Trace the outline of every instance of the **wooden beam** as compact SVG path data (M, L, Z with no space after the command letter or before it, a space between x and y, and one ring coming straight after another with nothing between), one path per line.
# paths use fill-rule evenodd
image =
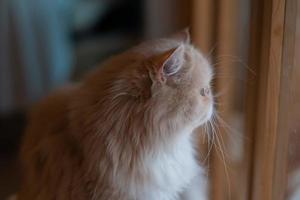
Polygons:
M238 54L238 21L239 17L238 8L239 4L238 0L229 0L227 1L219 0L215 2L216 24L215 22L216 30L216 38L214 42L216 50L214 62L217 63L215 71L217 79L216 80L216 92L223 94L217 99L221 106L218 106L218 110L221 117L227 123L231 126L237 110L235 105L236 95L242 95L237 93L238 79L233 77L238 77L238 63L233 61L232 57L236 57ZM217 133L220 141L217 143L212 155L212 190L211 199L216 200L226 200L224 199L233 200L238 199L237 197L240 190L243 186L235 183L239 182L236 178L235 173L239 170L236 162L233 161L230 153L231 139L230 133L224 125L220 124L220 131ZM229 155L223 157L222 154L217 146L222 146L225 155ZM233 56L228 58L228 55Z
M195 44L199 47L204 54L207 55L209 54L213 47L215 39L215 5L215 1L213 0L193 0L192 3L191 9L192 13L191 20L191 31L194 45Z
M293 54L286 53L291 51L293 44L293 37L295 24L294 20L295 12L294 5L297 0L254 0L252 6L250 53L250 66L253 67L257 75L256 77L250 77L252 81L257 79L248 89L248 100L247 135L254 140L252 166L252 174L253 179L251 183L251 199L256 200L283 200L286 188L286 165L287 161L288 129L289 114L286 107L289 101L290 95L287 89L290 83L291 70L288 68L288 64L292 58Z

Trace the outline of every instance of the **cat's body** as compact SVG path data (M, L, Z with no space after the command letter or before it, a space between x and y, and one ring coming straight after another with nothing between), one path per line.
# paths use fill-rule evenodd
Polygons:
M64 200L68 199L85 200L187 200L206 199L205 177L202 169L196 161L196 153L193 146L193 130L210 118L212 111L212 97L208 90L211 77L211 70L205 59L188 42L170 39L157 41L152 45L147 44L147 49L142 45L120 55L114 57L103 64L101 69L94 71L81 83L59 91L47 98L33 111L21 151L21 156L24 169L22 186L18 199L23 200Z

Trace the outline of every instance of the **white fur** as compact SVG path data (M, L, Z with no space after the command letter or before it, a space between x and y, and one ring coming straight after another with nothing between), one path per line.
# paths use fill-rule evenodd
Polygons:
M181 199L180 195L183 194L184 200L204 200L206 195L204 183L206 179L201 175L202 170L195 159L195 153L191 139L193 138L190 130L184 133L178 134L180 136L174 141L165 141L169 143L162 149L160 149L158 154L151 154L144 158L144 171L143 173L148 175L150 179L144 184L142 183L137 183L132 180L131 183L123 183L122 185L118 184L120 189L125 193L129 195L129 199L146 200L177 200ZM122 180L130 180L130 177L125 175Z

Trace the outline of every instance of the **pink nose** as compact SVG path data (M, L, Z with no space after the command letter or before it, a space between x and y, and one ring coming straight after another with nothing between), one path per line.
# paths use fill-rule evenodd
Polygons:
M210 94L210 90L207 86L206 88L202 88L200 91L200 95L204 97L209 95Z

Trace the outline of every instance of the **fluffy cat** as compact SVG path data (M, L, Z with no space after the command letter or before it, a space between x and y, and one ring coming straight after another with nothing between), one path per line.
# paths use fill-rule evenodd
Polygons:
M193 147L194 137L193 130L209 120L213 111L213 99L210 89L210 83L212 76L212 70L206 59L190 44L188 31L183 31L172 37L146 42L108 60L85 77L81 83L63 89L52 94L39 104L32 112L21 150L21 158L23 169L23 179L20 191L18 195L18 200L154 200L202 200L207 199L206 190L206 180L203 168L197 163L196 152Z

